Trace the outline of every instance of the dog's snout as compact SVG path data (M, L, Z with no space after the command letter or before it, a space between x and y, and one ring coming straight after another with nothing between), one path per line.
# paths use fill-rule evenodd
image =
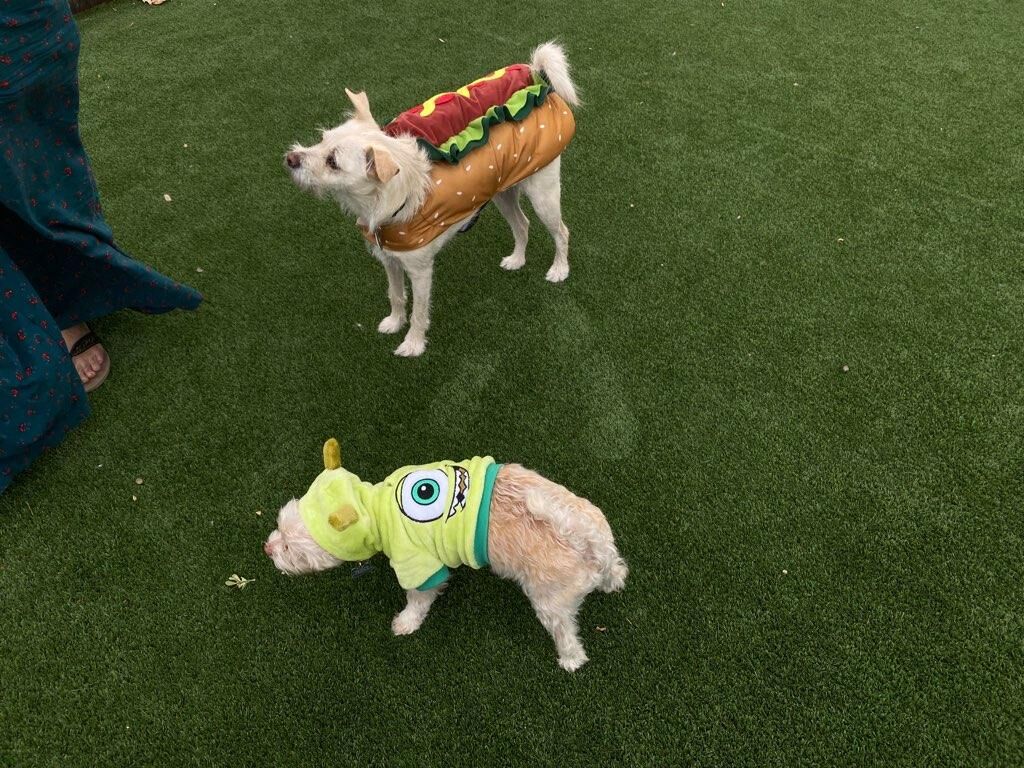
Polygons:
M286 154L285 161L288 167L293 169L298 168L301 164L301 156L299 152L295 151L291 151Z
M272 556L272 549L269 541L266 541L263 546L264 553L268 556Z

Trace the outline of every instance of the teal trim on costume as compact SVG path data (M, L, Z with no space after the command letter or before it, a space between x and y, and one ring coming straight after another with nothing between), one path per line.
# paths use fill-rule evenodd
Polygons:
M418 591L426 591L441 585L448 579L450 572L449 568L445 565L442 565L440 569L436 572L417 588Z
M474 542L474 554L481 567L489 565L488 538L489 516L491 497L496 476L502 465L495 463L488 467L485 474L484 489L477 518Z

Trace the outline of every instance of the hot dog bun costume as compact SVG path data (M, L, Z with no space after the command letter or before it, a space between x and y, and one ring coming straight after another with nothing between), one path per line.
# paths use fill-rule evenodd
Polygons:
M333 438L324 445L324 469L299 501L300 515L314 541L323 549L343 561L362 561L382 552L387 556L403 589L430 589L446 582L451 569L465 564L477 570L488 565L487 535L492 487L500 465L488 456L458 462L446 461L398 469L378 484L369 484L341 467L339 444Z
M381 130L390 136L412 135L434 163L431 172L432 189L423 205L408 222L385 225L373 232L362 226L363 236L370 242L396 252L420 249L452 227L480 210L494 195L517 184L554 160L570 142L575 132L575 119L567 104L552 89L543 76L524 63L504 67L453 92L442 93L401 114Z

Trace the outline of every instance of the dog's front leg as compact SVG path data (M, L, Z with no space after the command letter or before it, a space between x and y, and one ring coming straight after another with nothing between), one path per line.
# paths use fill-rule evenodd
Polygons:
M395 635L405 635L413 633L421 626L427 615L433 602L439 596L443 589L443 584L442 586L422 591L414 589L407 591L407 606L395 616L392 623L392 630Z
M406 297L404 272L400 262L394 257L378 250L378 257L386 271L388 283L388 296L390 304L390 314L379 323L378 332L389 334L398 332L406 321Z
M413 303L409 330L401 345L395 351L396 356L415 357L423 353L427 344L426 334L429 326L430 299L432 278L434 249L430 249L429 253L413 256L403 260L403 265L412 285Z

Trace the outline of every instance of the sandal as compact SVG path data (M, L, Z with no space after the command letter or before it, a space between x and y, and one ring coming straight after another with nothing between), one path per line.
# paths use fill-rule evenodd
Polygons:
M94 332L90 330L77 340L70 350L70 355L74 358L90 349L102 343L99 337ZM110 360L109 355L105 355L103 364L99 372L91 379L83 383L86 393L90 393L100 386L106 379L110 370Z

